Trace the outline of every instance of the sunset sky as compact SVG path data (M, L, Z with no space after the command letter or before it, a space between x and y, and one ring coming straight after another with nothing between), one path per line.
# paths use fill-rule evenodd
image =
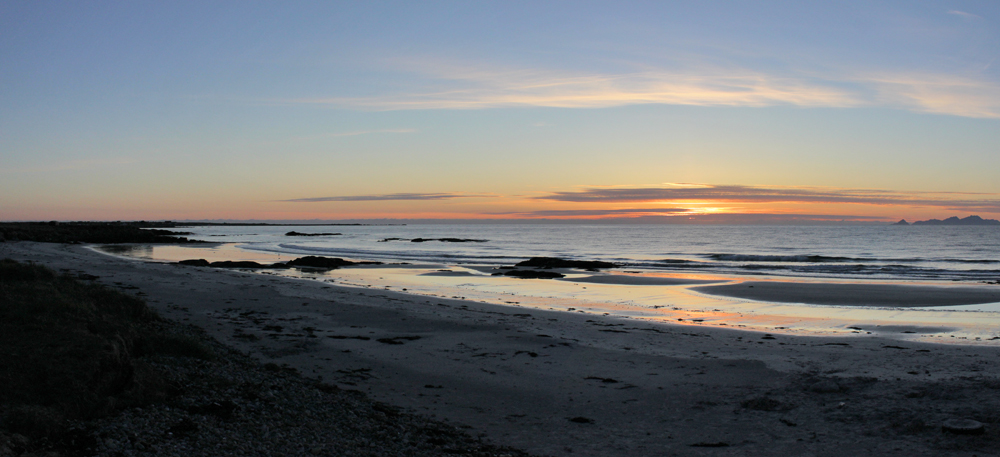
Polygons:
M874 222L967 216L1000 217L1000 1L717 1L661 2L510 1L496 2L181 2L63 2L0 1L0 220L411 219L630 218L634 221L740 223L824 220Z

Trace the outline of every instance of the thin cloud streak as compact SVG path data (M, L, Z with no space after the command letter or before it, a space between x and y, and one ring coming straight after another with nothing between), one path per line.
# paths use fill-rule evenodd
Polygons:
M903 75L869 75L858 82L874 87L877 92L877 101L888 106L904 106L916 111L934 114L942 114L976 118L1000 118L1000 85L972 78L953 75L915 73Z
M636 187L588 188L577 191L564 191L533 197L537 200L583 203L689 202L697 201L755 203L839 203L896 206L900 205L933 207L964 211L968 210L995 213L1000 211L1000 194L964 193L901 192L888 190L799 187L775 187L728 185L670 185L662 187ZM960 196L989 196L994 198L955 198Z
M412 201L443 200L459 198L478 198L493 197L492 195L480 194L446 193L396 193L392 194L371 195L339 196L291 199L285 200L276 200L279 202L302 202L306 203L325 202L345 202L368 201Z
M741 106L758 107L778 105L825 107L848 107L862 105L861 101L842 89L814 84L799 80L754 73L742 74L692 75L676 73L651 72L605 75L564 75L540 71L517 71L492 74L478 72L464 76L452 74L442 78L472 86L454 90L357 98L326 98L292 99L289 103L324 104L374 110L437 109L477 109L528 106L570 108L600 108L640 104L658 104L712 106Z
M323 137L342 137L364 135L371 134L390 133L397 134L414 133L418 131L415 129L410 128L408 129L390 129L370 130L349 132L337 133L332 133L321 135Z
M515 212L506 212L484 213L490 215L507 215L521 217L591 217L612 216L629 215L633 216L644 215L682 215L691 213L693 209L687 208L638 208L636 209L619 209L597 210L546 210Z
M955 15L968 19L982 19L980 16L966 12L958 10L950 10L947 14Z
M1000 84L983 76L925 72L829 71L824 73L792 72L781 76L743 68L720 68L696 67L681 71L655 70L608 74L529 69L495 69L439 63L402 62L403 70L430 78L431 84L452 89L359 97L300 98L284 101L293 104L319 104L367 110L456 109L480 109L512 107L600 108L644 104L749 107L785 106L840 108L863 107L887 107L927 113L980 118L1000 118Z

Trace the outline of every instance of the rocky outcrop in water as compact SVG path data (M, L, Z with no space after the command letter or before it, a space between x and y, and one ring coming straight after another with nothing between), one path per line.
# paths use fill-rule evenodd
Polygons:
M959 218L954 216L943 220L933 219L922 221L916 221L911 225L930 225L934 226L943 225L959 225L963 226L980 225L1000 226L1000 221L992 219L984 219L977 215L973 215L965 218Z
M342 233L303 233L294 231L290 231L285 234L285 236L295 236L306 237L327 236L335 236L342 235Z
M306 256L285 263L289 266L294 267L323 268L333 269L356 264L354 262L345 260L341 258L333 258L314 256Z
M183 260L176 263L182 265L191 266L206 267L210 266L210 262L204 259L191 259L187 260Z
M612 268L617 267L617 265L609 262L597 261L583 261L567 260L559 258L545 257L533 257L528 260L517 263L517 267L555 268L601 269Z

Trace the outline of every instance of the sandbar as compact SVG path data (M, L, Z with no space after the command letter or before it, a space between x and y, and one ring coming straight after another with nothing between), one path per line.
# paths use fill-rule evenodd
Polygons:
M888 307L897 307L902 308L968 305L1000 302L1000 287L902 285L853 283L849 284L764 281L748 281L739 283L696 287L692 289L704 293L767 302L812 304L817 305Z

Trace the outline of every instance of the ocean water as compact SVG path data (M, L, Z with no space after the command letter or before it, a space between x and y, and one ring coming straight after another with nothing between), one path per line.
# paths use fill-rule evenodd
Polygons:
M286 226L198 226L175 229L193 233L187 237L206 241L232 243L243 251L293 256L316 255L388 262L457 265L510 265L531 257L542 256L615 262L636 270L671 273L808 278L938 281L995 281L1000 279L1000 228L987 226L759 226L471 224L457 225ZM289 231L304 233L336 233L340 235L307 237L285 236ZM465 242L414 241L410 240L450 238L478 240Z

